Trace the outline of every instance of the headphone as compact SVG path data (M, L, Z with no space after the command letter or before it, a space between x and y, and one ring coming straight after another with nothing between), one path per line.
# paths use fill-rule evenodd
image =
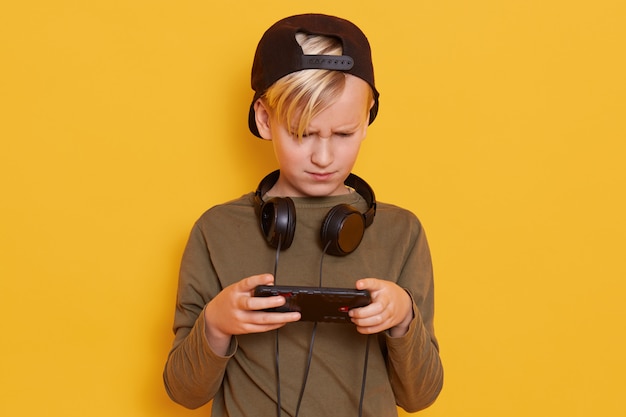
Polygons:
M368 205L367 211L362 213L349 204L339 204L330 209L323 222L320 231L322 244L328 254L339 256L345 256L354 251L359 245L362 239L366 228L372 224L376 213L376 204L375 195L371 187L362 179L354 174L350 174L343 183L347 186L353 188L358 194L364 198ZM293 200L288 197L275 197L263 202L262 197L274 186L280 175L280 171L276 170L263 178L254 194L255 209L259 218L261 230L267 241L273 247L283 249L289 248L295 235L296 217L296 210Z

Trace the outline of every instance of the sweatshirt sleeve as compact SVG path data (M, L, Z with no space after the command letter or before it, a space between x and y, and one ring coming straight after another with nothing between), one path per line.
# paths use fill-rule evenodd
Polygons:
M166 391L172 400L188 408L195 409L207 403L215 396L221 385L228 360L234 355L237 347L236 337L232 339L228 354L224 357L217 355L210 347L205 336L204 308L208 302L219 290L219 285L212 267L204 236L197 223L193 228L182 259L178 288L174 326L175 339L167 360L163 374Z
M439 353L438 343L434 333L433 317L434 313L434 299L433 276L431 257L425 234L418 220L413 231L416 235L415 241L404 268L398 284L408 291L413 301L413 308L414 318L406 334L401 337L394 338L385 334L388 355L387 362L390 381L395 395L397 404L408 412L414 412L426 408L434 402L442 389L443 381L443 369Z
M227 356L223 357L214 353L206 341L204 329L204 316L202 313L194 326L183 342L171 351L167 361L164 373L164 381L167 392L171 399L187 408L194 409L204 405L212 399L220 388L228 360L230 359L236 350L236 338L232 341Z

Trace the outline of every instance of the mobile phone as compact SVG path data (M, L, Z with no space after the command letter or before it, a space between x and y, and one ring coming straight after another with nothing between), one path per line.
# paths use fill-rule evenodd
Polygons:
M281 306L264 310L272 312L301 312L301 321L351 323L348 311L354 308L362 307L371 303L371 297L369 291L344 288L289 286L257 286L253 295L258 297L281 296L286 297L286 303Z

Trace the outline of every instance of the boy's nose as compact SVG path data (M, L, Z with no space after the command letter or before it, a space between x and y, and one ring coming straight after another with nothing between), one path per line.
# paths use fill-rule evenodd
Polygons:
M323 138L318 138L315 148L313 150L311 157L311 161L316 165L321 167L325 167L331 164L333 157L331 141L327 139Z

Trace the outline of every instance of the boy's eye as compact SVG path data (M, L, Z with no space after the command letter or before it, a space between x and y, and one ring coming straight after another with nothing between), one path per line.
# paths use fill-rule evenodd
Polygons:
M354 132L337 132L333 133L333 136L340 138L347 138L351 137L356 133ZM307 132L303 132L302 136L300 137L305 138L317 135L318 134L314 132L312 133ZM291 136L295 138L298 138L298 133L296 132L291 132Z

